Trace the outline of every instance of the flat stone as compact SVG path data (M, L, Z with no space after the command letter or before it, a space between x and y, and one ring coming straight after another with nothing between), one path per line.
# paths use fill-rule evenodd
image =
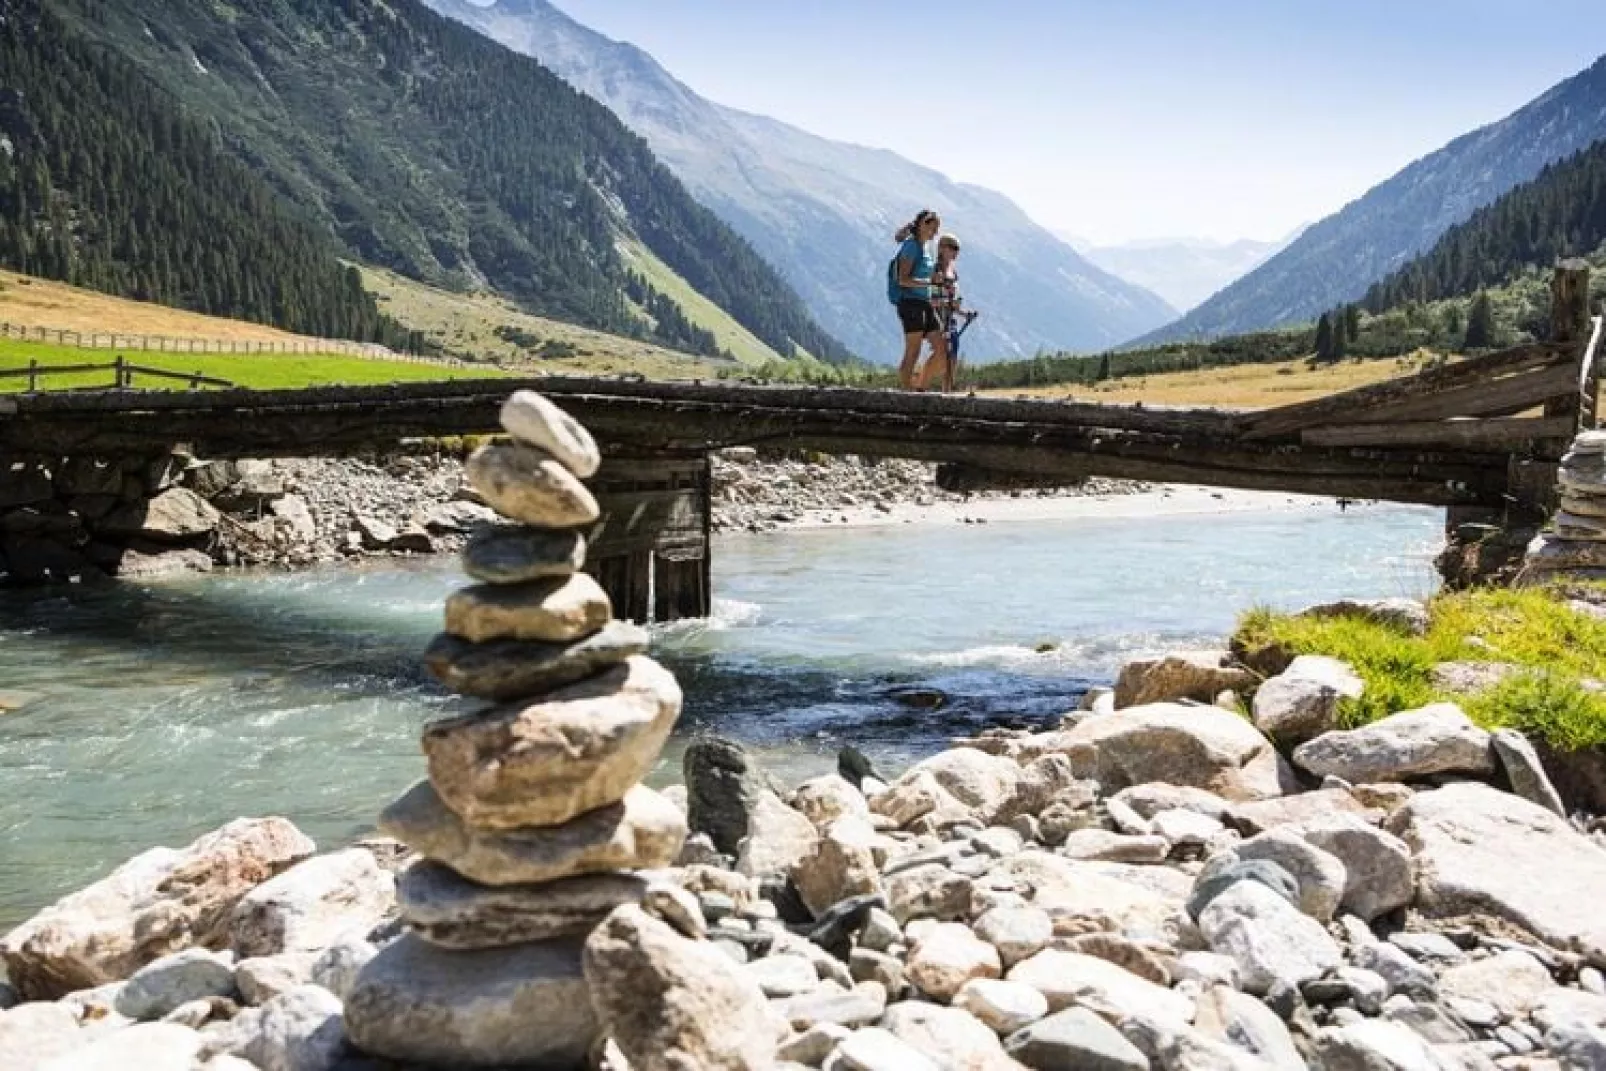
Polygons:
M975 978L998 978L1002 972L999 953L992 945L974 935L969 927L960 923L939 923L928 930L915 944L908 956L906 977L921 993L946 1004L965 983Z
M499 949L468 952L440 950L409 934L388 945L363 969L345 1003L345 1030L357 1047L375 1056L454 1067L518 1065L581 1065L599 1031L586 981L581 970L581 943L571 940L526 944Z
M127 862L105 878L56 902L0 939L0 954L12 983L27 999L48 999L130 976L145 963L190 946L223 944L230 912L245 893L313 853L314 843L283 818L238 819L202 837L184 849L154 848Z
M976 919L973 927L976 935L996 948L1005 969L1036 954L1048 945L1054 934L1053 921L1045 911L1037 906L993 908Z
M1515 794L1565 819L1566 815L1565 806L1544 768L1536 750L1526 736L1517 730L1506 728L1493 731L1491 738L1494 754L1512 789Z
M1431 682L1436 689L1456 695L1471 695L1493 687L1520 671L1521 667L1511 663L1463 660L1442 662L1434 666L1431 673Z
M1410 904L1415 894L1415 869L1409 847L1397 837L1350 814L1336 813L1286 827L1308 842L1335 857L1343 864L1346 877L1338 909L1369 921Z
M920 1052L888 1031L877 1027L869 1027L854 1032L840 1043L834 1055L833 1071L941 1071L940 1066Z
M540 579L570 576L579 571L585 563L587 544L584 534L578 530L555 530L500 524L480 528L471 536L462 553L461 559L464 570L472 579L489 584L520 584Z
M1212 950L1232 957L1238 965L1241 983L1246 991L1263 995L1279 985L1297 986L1343 964L1342 951L1321 925L1289 904L1284 898L1258 882L1240 881L1213 899L1199 915L1199 927Z
M477 644L500 639L564 643L596 633L612 616L611 601L596 580L583 572L564 577L555 577L511 585L478 585L455 592L446 600L445 627L447 632Z
M1077 776L1097 780L1106 792L1157 781L1204 789L1229 800L1249 800L1280 796L1294 781L1272 744L1245 719L1217 708L1164 703L1135 707L1088 718L1062 735Z
M1334 658L1307 655L1297 657L1282 673L1266 681L1257 689L1252 707L1254 725L1284 745L1297 744L1336 727L1341 703L1346 699L1359 699L1365 691L1364 682L1348 664Z
M203 949L187 949L148 964L135 973L119 991L113 1004L117 1012L134 1020L149 1021L158 1020L181 1005L194 1000L217 996L226 996L233 992L235 983L233 957Z
M471 825L491 829L560 824L587 811L616 803L650 771L680 712L682 695L673 675L648 658L637 656L595 677L554 691L530 706L509 706L429 724L422 735L431 781L447 805Z
M230 916L229 944L240 956L264 956L290 951L319 951L347 932L367 933L389 915L395 905L395 883L392 874L380 866L372 853L360 847L308 859L253 889L240 900Z
M977 978L965 983L955 995L952 1002L953 1006L967 1011L985 1025L1000 1035L1008 1035L1048 1015L1048 1001L1037 989L1023 983L996 979Z
M209 535L217 526L221 516L218 510L189 490L175 487L161 493L146 504L143 517L135 533L144 538L162 542L182 541Z
M615 908L626 903L639 903L646 889L646 881L632 874L615 873L586 875L533 885L480 885L437 863L422 861L405 870L398 884L398 898L404 923L430 943L449 949L480 949L573 936L590 932Z
M822 1022L828 1022L847 1027L859 1027L869 1025L879 1020L886 1007L884 992L879 1000L874 995L856 990L847 992L822 989L774 1002L774 1008L794 1029L803 1030Z
M1547 969L1533 956L1521 951L1502 951L1490 957L1451 966L1439 976L1438 988L1441 996L1466 1001L1481 1001L1493 1006L1509 1019L1525 1018L1557 985Z
M445 632L436 637L425 653L425 665L438 680L453 692L490 700L511 701L541 694L580 681L646 652L650 641L646 630L625 621L610 621L593 635L570 643L545 643L536 641L496 640L477 644Z
M1150 1063L1147 1057L1115 1028L1094 1012L1082 1007L1071 1007L1053 1014L1010 1036L1005 1042L1007 1054L1036 1071L1148 1071Z
M1029 890L1032 905L1058 917L1089 917L1107 919L1118 929L1160 932L1184 904L1187 892L1174 896L1168 891L1143 884L1115 864L1082 863L1040 851L1028 850L996 864L982 880L987 881L1013 880L1019 888ZM1167 871L1159 867L1131 868L1135 870Z
M765 957L747 964L746 970L758 985L766 997L773 998L789 997L819 989L820 980L812 962L802 955L782 953Z
M826 1059L853 1031L833 1023L820 1023L783 1042L776 1051L778 1059L813 1068L821 1067Z
M600 466L601 458L597 445L588 430L578 421L547 398L534 391L520 390L511 395L504 403L500 411L500 423L510 436L521 443L545 451L582 479L592 477Z
M1346 1025L1326 1028L1317 1033L1313 1046L1317 1063L1324 1071L1442 1071L1448 1065L1438 1057L1431 1045L1404 1025L1380 1019L1363 1019Z
M1153 820L1163 812L1182 811L1224 821L1231 807L1227 801L1212 793L1192 787L1170 785L1162 782L1152 782L1122 789L1110 798L1110 802L1119 802L1129 807L1144 819Z
M1156 813L1150 821L1155 834L1167 841L1172 848L1204 848L1222 834L1226 828L1222 822L1216 818L1193 810L1179 809L1168 809Z
M1597 907L1601 888L1606 888L1606 852L1548 810L1483 784L1465 782L1418 794L1390 818L1389 829L1413 849L1417 873L1416 909L1428 918L1491 915L1522 928L1554 947L1581 953L1593 964L1606 964L1606 916Z
M1229 815L1230 822L1238 827L1248 836L1284 825L1296 824L1337 813L1345 813L1367 818L1371 814L1354 792L1344 788L1325 788L1277 798L1233 805Z
M1146 980L1168 988L1172 981L1170 971L1162 957L1138 942L1117 934L1100 932L1062 939L1055 945L1062 950L1093 956L1114 964Z
M445 804L428 780L417 783L381 813L378 829L425 856L440 861L471 880L488 885L515 885L547 882L567 877L617 870L660 869L673 864L687 833L683 815L662 795L640 784L630 789L620 802L588 811L560 825L488 830L471 827Z
M1455 704L1443 703L1397 714L1359 728L1329 732L1296 748L1292 756L1297 765L1317 776L1336 776L1350 782L1395 781L1441 773L1492 774L1489 733L1475 726Z
M470 482L490 506L513 521L537 527L562 529L590 525L598 519L600 511L597 501L579 479L550 454L536 448L514 444L493 444L479 448L465 463L465 472Z
M1259 834L1240 843L1233 850L1241 860L1262 859L1278 864L1294 878L1299 887L1299 907L1304 913L1321 922L1331 921L1337 911L1347 884L1347 869L1341 860L1285 827Z
M1231 652L1218 650L1176 652L1153 658L1128 661L1120 671L1114 692L1117 709L1156 703L1166 703L1186 699L1208 704L1223 691L1246 689L1254 684L1255 678L1249 670L1233 664Z
M900 924L907 924L910 920L924 918L949 921L965 917L969 912L973 880L940 864L933 863L897 872L887 877L884 883L889 911Z
M1007 980L1032 986L1044 995L1053 1012L1075 1005L1093 1008L1102 1015L1117 1019L1133 1016L1155 1019L1180 1027L1190 1022L1194 1014L1192 998L1144 979L1108 961L1092 956L1049 949L1016 965L1007 975Z
M1170 852L1171 844L1164 837L1152 835L1129 836L1097 828L1074 830L1066 838L1059 851L1069 858L1086 861L1102 861L1132 863L1158 863L1163 861Z
M938 1006L922 1001L909 1000L889 1005L879 1025L943 1068L975 1068L979 1071L996 1070L1014 1066L1006 1055L997 1035L969 1012L959 1008Z

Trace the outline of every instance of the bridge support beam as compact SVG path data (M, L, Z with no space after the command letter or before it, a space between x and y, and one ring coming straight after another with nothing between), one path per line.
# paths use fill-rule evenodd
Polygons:
M602 508L602 515L591 535L587 569L611 596L617 616L642 624L708 616L712 601L710 524L711 520L711 466L707 455L633 457L616 450L606 450L603 466L590 482Z

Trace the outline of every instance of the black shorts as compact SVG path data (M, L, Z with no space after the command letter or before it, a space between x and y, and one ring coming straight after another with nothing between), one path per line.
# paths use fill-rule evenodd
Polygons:
M905 298L898 301L897 310L904 333L924 335L941 331L942 325L939 317L932 303L921 299Z

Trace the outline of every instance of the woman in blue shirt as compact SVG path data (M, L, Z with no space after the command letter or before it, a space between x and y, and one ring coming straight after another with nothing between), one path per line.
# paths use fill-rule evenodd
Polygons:
M899 383L906 390L915 386L914 376L924 342L930 341L932 348L932 359L941 367L946 364L946 343L940 318L935 307L932 280L935 265L932 244L941 228L940 218L932 210L923 210L895 236L902 243L896 262L897 309L905 343L899 370Z

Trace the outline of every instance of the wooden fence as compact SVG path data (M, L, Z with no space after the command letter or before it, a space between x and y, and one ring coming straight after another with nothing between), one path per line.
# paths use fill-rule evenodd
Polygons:
M189 389L197 390L204 386L232 389L236 384L228 380L204 375L198 372L189 374L134 364L121 355L112 362L46 366L32 360L26 368L0 369L0 379L27 378L27 393L37 393L41 389L40 382L41 377L64 375L79 375L109 371L113 373L110 390L128 390L133 388L134 375L138 375L187 383ZM97 384L79 384L71 387L60 387L55 389L84 390L101 390L106 388Z
M382 345L335 339L264 340L185 338L123 332L82 331L0 322L0 338L31 342L50 343L69 347L183 354L257 355L337 355L408 360L408 355L399 354Z

